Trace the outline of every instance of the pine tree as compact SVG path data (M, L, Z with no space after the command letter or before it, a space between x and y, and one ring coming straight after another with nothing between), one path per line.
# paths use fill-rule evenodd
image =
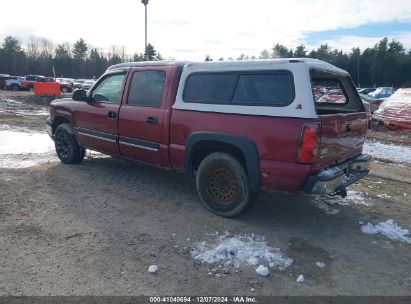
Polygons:
M88 48L86 43L85 42L81 37L74 45L73 52L74 58L78 60L85 60L85 59L87 55Z
M297 58L303 58L307 56L307 52L306 47L302 44L298 46L297 46L294 53L294 57Z
M145 49L145 51L144 56L146 60L151 61L155 60L157 53L153 45L149 43L148 43Z

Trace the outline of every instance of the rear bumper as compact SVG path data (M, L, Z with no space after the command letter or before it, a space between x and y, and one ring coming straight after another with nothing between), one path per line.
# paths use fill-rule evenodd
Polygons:
M372 157L366 154L362 154L343 163L322 171L320 173L310 176L304 186L304 192L311 194L328 194L343 193L347 187L368 174L370 162Z

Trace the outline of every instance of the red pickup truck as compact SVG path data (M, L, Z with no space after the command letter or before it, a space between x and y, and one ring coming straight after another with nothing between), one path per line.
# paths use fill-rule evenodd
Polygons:
M39 75L29 75L25 77L25 80L21 81L19 85L19 89L21 90L25 90L34 91L34 84L37 82L52 82L52 83L56 82L55 78L50 77L46 77ZM70 83L60 82L60 89L62 93L72 92L73 88L71 84Z
M321 61L312 59L279 59L274 60L223 62L154 62L121 64L110 67L89 91L75 90L72 99L61 99L51 103L47 129L50 136L54 139L57 155L63 163L79 163L84 157L86 148L166 169L174 169L196 176L197 190L202 201L209 210L223 216L232 217L241 213L256 197L261 187L292 192L301 191L314 194L346 195L346 187L368 174L371 156L362 153L367 127L367 118L363 104L347 72ZM313 88L320 88L313 93Z

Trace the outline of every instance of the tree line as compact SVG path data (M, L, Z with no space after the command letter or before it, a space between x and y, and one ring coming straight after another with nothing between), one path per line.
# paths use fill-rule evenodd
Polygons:
M149 44L143 53L137 53L133 55L128 55L125 48L113 47L106 52L96 48L91 47L82 39L77 40L72 47L69 43L54 45L48 40L43 38L33 38L23 47L16 37L8 36L0 46L0 73L15 75L35 74L52 75L53 67L57 77L80 78L97 78L111 65L124 62L135 61L163 60L161 54L156 51L153 45ZM235 60L281 58L299 58L310 57L326 61L349 72L355 84L362 87L379 86L411 87L411 51L407 52L401 42L384 38L373 46L361 51L359 47L354 47L349 52L333 49L327 44L320 45L317 49L309 50L302 44L293 49L277 43L269 50L264 50L257 56L248 56L243 54ZM207 55L205 61L214 60ZM221 56L218 60L225 60ZM228 60L234 60L230 56Z
M126 53L125 47L119 48L112 46L108 52L104 52L100 49L89 47L85 40L81 38L75 42L73 46L68 43L59 44L55 46L49 40L42 38L33 38L23 47L17 38L8 35L0 46L0 74L25 75L30 74L52 76L54 70L56 77L73 78L97 78L104 73L109 66L123 62L151 60L163 60L161 54L156 51L153 45L148 44L144 53L137 53L131 56Z

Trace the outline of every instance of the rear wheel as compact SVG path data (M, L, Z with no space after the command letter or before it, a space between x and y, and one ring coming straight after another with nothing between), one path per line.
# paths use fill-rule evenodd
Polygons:
M216 152L207 156L201 163L197 172L196 182L199 195L204 205L212 212L225 217L235 217L245 210L252 200L253 196L250 190L247 175L243 167L237 159L225 153Z
M73 164L81 162L84 158L85 154L85 149L79 145L75 136L75 135L69 132L70 128L70 124L62 124L57 127L54 138L55 142L55 146L56 152L60 160L64 163L69 164Z
M11 87L12 91L19 91L20 87L17 85L12 85Z

